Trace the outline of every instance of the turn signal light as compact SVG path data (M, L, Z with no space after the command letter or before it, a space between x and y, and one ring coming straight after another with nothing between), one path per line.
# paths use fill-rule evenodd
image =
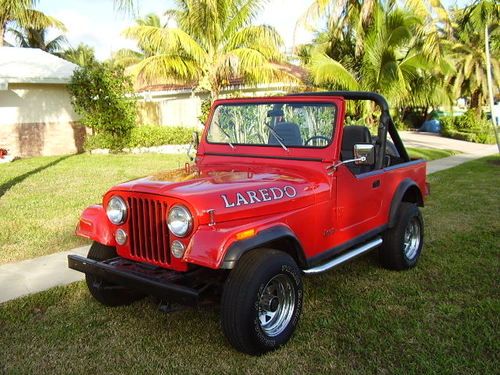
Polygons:
M254 236L256 232L255 229L250 229L243 231L236 234L236 238L237 240L241 240L249 238Z

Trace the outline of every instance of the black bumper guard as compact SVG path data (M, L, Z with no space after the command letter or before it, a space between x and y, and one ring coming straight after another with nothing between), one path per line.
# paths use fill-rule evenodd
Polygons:
M189 279L186 274L124 259L119 257L103 261L97 261L77 255L68 255L68 267L87 274L91 274L117 285L134 289L149 295L186 305L193 306L198 305L200 294L200 290L185 284L189 284Z

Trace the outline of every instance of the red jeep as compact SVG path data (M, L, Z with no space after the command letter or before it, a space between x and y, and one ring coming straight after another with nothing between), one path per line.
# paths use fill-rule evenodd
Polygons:
M325 271L378 247L381 263L389 269L402 270L415 266L423 246L423 221L419 209L427 192L425 160L410 160L391 119L387 102L379 94L363 92L324 92L275 97L219 100L214 103L200 142L196 141L197 150L195 161L181 169L162 173L115 186L104 195L102 205L89 206L81 215L76 234L94 240L87 257L69 255L69 267L85 273L88 287L95 299L107 306L126 305L148 294L168 303L195 305L209 297L220 297L222 328L228 340L237 349L248 354L259 354L275 349L288 341L297 326L301 312L303 293L302 276ZM347 106L350 100L349 110L355 112L358 101L372 101L367 107L379 114L376 136L365 125L348 125Z

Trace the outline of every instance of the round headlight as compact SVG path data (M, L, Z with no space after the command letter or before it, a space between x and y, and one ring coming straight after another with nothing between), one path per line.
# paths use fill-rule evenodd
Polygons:
M189 233L192 228L192 224L193 222L192 217L189 211L186 207L180 205L176 205L169 212L167 221L169 230L177 237L184 237Z
M113 224L118 225L124 223L126 219L127 213L127 208L124 200L117 196L113 196L109 201L106 209L107 217Z

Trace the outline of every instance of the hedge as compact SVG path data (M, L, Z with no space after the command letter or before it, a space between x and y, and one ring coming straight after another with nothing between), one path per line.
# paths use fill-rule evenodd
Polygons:
M495 138L491 124L488 120L480 117L472 110L469 110L463 115L455 117L444 117L440 119L441 125L441 134L447 137L477 143L495 143Z
M145 147L179 144L189 144L192 139L192 134L195 129L191 128L150 125L136 126L131 130L130 137L124 144L124 148ZM112 148L113 140L108 134L103 133L99 133L88 137L85 142L85 150L89 151L96 149L107 149Z

